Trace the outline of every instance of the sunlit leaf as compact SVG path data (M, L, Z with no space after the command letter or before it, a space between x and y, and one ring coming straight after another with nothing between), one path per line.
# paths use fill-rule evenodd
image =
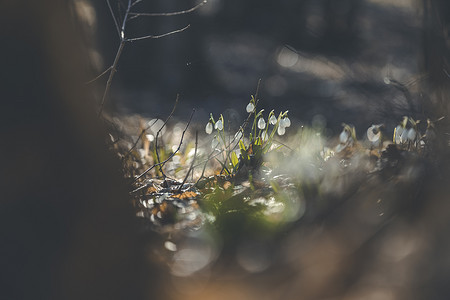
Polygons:
M232 151L231 154L231 161L234 169L235 167L236 169L237 164L238 166L239 160L237 156L236 152Z

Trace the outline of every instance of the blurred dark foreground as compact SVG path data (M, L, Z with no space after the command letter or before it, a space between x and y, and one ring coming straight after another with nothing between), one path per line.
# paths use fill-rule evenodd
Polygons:
M447 283L450 272L450 205L448 145L437 150L432 157L425 160L410 160L398 173L374 178L337 200L336 208L314 220L301 221L275 240L265 241L250 239L239 241L240 251L230 246L217 263L189 276L172 275L164 268L152 250L162 243L154 233L140 235L121 174L119 164L106 149L104 124L98 119L91 95L86 86L84 45L80 41L77 24L72 21L69 2L52 0L35 2L18 1L0 3L0 34L2 41L1 98L1 121L0 282L0 299L309 299L449 299L450 291ZM435 15L435 4L445 6L445 2L425 1L425 7L432 6L425 33L432 42L425 44L426 51L441 50L428 55L427 71L432 79L429 95L439 114L447 115L448 110L445 71L448 53L444 41L448 41L442 26L448 26L448 14ZM264 268L244 268L233 259L235 251L244 252L253 264Z

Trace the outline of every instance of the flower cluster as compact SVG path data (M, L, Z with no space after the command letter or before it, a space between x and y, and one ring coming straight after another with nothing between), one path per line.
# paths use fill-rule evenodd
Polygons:
M217 121L215 121L212 115L212 113L210 117L210 118L205 128L205 132L210 135L213 131L213 126L215 130L222 131L224 127L223 126L223 122L224 122L222 114L220 117Z
M253 96L246 107L246 111L249 115L247 119L235 135L233 139L226 139L224 129L224 119L222 114L216 122L212 114L205 128L206 134L212 134L215 129L216 133L211 144L215 152L217 150L225 152L222 165L226 168L229 160L231 164L231 170L236 171L240 165L244 165L249 164L254 165L257 160L256 166L262 164L262 155L270 151L273 141L276 132L280 137L285 134L287 128L291 126L291 122L288 116L288 111L281 112L276 116L274 110L270 111L266 119L263 117L264 109L256 112L257 102ZM245 128L253 115L253 122L247 139L244 136ZM239 145L240 152L239 159L233 150ZM216 149L221 145L220 149Z
M418 137L417 130L417 126L420 121L418 119L417 121L411 118L409 118L405 116L400 124L394 129L393 142L396 144L404 144L410 142L415 142Z
M268 125L272 125L277 130L277 134L281 136L285 134L286 128L291 127L291 121L287 115L288 111L281 112L278 118L276 116L273 109L269 114L267 123L263 116L264 109L256 113L256 100L252 97L246 108L247 113L251 114L255 114L255 118L254 118L256 126L257 127L253 126L252 131L257 128L262 131L258 136L265 140L264 137L268 137L267 133ZM223 131L223 124L224 122L222 114L219 119L220 120L215 121L211 113L210 118L205 128L205 132L211 135L214 129L219 131Z

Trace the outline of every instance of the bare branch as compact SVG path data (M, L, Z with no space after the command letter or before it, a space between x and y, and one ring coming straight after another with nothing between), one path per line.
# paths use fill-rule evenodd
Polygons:
M113 77L117 70L117 65L125 44L126 43L122 40L119 47L118 51L117 51L115 59L111 68L106 87L103 96L98 115L101 116L106 99L111 86Z
M85 83L85 84L89 84L97 80L107 73L107 72L111 70L112 66L109 67L99 75L93 79Z
M138 0L134 1L131 5L132 8L134 6L141 2L143 1L141 0Z
M175 30L164 34L158 35L150 35L141 37L126 39L123 40L126 42L132 42L140 40L149 39L156 39L168 36L174 34L182 32L186 30L190 27L190 24L185 27L177 30Z
M126 11L124 15L124 18L122 23L121 32L121 39L123 40L125 37L125 30L126 24L131 7L131 0L128 0L128 5Z
M120 38L120 31L118 23L115 15L110 3L110 0L106 0L107 3L111 14L114 21L117 32Z
M186 10L173 12L165 13L145 13L131 12L130 14L133 18L141 16L160 17L164 17L181 15L190 13L196 10L202 6L207 3L207 0L202 1L202 2L191 8Z
M113 77L117 71L117 67L119 59L122 53L124 46L126 42L131 42L148 39L156 39L168 36L174 34L182 32L188 29L191 25L187 25L186 27L159 35L149 35L130 39L125 37L125 30L127 21L130 19L129 17L131 13L130 11L132 6L140 2L142 0L135 0L133 3L132 0L128 0L128 4L123 19L121 28L120 28L116 17L110 3L110 0L106 0L115 24L117 32L119 36L120 40L120 44L115 57L114 61L112 65L108 70L110 71L109 75L102 99L98 115L100 117L102 113L112 82ZM194 7L189 10L185 11L185 13L195 10L207 1L205 0L202 3ZM119 5L123 5L121 1L117 1ZM99 76L105 75L106 71ZM94 81L98 78L96 78L92 81Z
M148 173L149 171L158 166L163 166L171 159L172 159L175 154L181 149L181 144L182 146L184 136L192 120L192 118L195 112L195 109L193 109L188 122L184 130L183 130L179 145L178 146L178 147L167 159L160 163L155 164L150 167L134 179L132 183L134 183Z

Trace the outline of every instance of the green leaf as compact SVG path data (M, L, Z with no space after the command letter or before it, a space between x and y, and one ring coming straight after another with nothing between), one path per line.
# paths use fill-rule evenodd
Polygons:
M239 147L241 151L241 152L246 150L244 143L243 144L242 138L239 142Z
M236 168L237 164L238 166L239 160L235 152L233 150L231 153L231 160L233 168Z

